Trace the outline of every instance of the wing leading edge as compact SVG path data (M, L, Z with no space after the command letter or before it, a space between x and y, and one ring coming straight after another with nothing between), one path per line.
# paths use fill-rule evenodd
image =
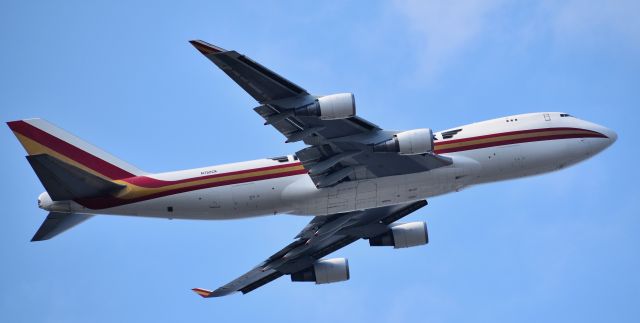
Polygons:
M379 235L389 230L389 225L402 218L427 205L426 199L416 202L376 208L321 217L316 217L296 236L296 240L271 256L261 263L246 273L227 284L213 291L200 288L196 288L192 290L204 298L225 296L238 292L245 294L254 290L280 277L293 274L309 268L318 260L360 239L368 239Z

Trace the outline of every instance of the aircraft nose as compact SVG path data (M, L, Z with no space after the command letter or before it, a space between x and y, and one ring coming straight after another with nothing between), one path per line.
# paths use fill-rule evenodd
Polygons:
M610 145L617 141L618 136L616 132L610 129L605 129L607 130L603 133L609 138L610 142Z
M608 138L601 140L603 139L593 141L591 144L591 148L594 153L600 152L606 149L612 145L616 141L618 137L616 132L608 128L600 126L597 126L594 130L602 134Z
M602 142L599 151L603 150L609 147L610 146L617 140L618 136L616 132L608 128L601 126L599 126L597 130L595 130L599 132L607 137L607 139Z

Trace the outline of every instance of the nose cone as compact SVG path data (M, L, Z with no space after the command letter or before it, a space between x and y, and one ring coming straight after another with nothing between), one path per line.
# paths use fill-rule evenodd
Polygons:
M616 141L618 137L616 132L610 129L600 126L599 126L594 130L607 137L605 138L597 138L597 140L593 140L591 143L592 150L594 153L598 153L604 150L610 146Z
M606 129L604 132L604 134L608 137L610 142L609 145L613 144L617 139L618 137L616 132L610 129Z
M616 132L610 129L605 127L599 126L599 129L596 130L607 137L604 141L605 142L601 143L599 151L601 151L607 148L613 144L617 139L618 137Z

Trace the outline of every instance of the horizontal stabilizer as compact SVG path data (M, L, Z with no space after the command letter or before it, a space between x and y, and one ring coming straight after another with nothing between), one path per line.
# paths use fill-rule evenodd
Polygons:
M41 241L50 239L77 225L93 216L89 214L65 213L55 212L50 212L49 214L36 233L33 237L31 241Z
M193 288L192 290L199 295L204 298L207 298L212 297L212 291L200 288Z
M31 155L26 157L53 201L68 200L82 198L106 196L117 192L124 188L125 186L110 181L73 166L47 154L41 154L37 155Z

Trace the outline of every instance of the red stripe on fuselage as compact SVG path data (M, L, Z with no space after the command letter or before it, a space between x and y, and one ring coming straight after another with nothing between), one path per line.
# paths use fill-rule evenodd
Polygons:
M133 199L123 199L112 197L77 199L76 202L86 207L93 209L100 209L118 206L142 201L171 195L203 189L250 182L304 174L308 173L306 169L302 169L286 172L273 174L254 176L240 179L236 179L190 186L165 191L156 193Z
M145 176L139 176L122 179L126 182L135 185L147 188L158 188L166 186L208 179L232 175L236 175L260 171L264 171L276 169L292 167L301 165L300 161L293 163L256 168L229 172L209 175L178 180L173 181L161 180Z
M16 132L46 147L71 159L111 179L121 179L134 176L135 175L116 166L81 149L46 132L22 120L20 121L13 121L7 123L11 130Z
M512 144L550 140L563 139L586 138L609 138L601 133L585 129L573 128L542 128L528 130L499 133L459 139L436 142L434 152L439 154L464 151ZM580 133L553 135L544 135L532 137L502 140L491 142L475 144L465 146L440 149L437 147L449 144L467 142L484 139L522 134L550 132L548 131L576 131L589 132L587 133Z

